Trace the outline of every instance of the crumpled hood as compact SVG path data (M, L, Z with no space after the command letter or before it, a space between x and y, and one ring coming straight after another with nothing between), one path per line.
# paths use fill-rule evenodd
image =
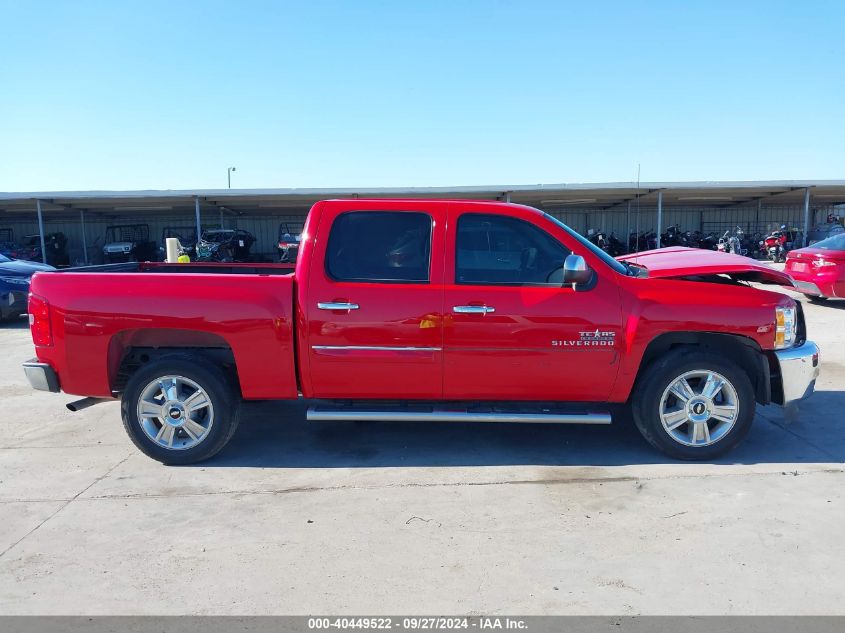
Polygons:
M737 280L793 286L792 278L788 274L774 269L763 263L741 255L701 249L681 247L670 247L622 256L617 259L647 268L649 278L677 278L725 274Z

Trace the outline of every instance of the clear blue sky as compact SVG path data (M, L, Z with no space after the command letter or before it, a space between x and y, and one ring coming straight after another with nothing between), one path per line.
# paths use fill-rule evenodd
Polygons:
M631 181L640 162L643 180L845 179L845 2L672 2L472 2L450 1L334 2L42 1L0 0L0 191L226 187L226 167L236 165L235 187L451 185Z

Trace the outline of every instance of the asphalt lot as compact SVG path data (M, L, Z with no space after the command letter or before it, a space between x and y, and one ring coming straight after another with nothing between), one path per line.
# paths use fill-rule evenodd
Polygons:
M845 614L842 590L845 585L845 468L845 301L816 306L805 302L810 337L822 347L822 374L815 394L790 424L777 406L760 410L748 441L722 461L708 464L673 463L650 449L625 419L607 427L306 423L300 404L249 404L234 442L216 459L195 467L164 467L138 453L123 432L116 402L72 414L63 407L75 397L31 391L19 365L33 354L25 322L0 325L0 387L4 411L0 423L0 614L395 614L400 613L481 614Z

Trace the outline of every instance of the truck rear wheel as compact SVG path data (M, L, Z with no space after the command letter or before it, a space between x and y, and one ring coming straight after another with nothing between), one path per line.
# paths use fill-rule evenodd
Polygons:
M121 407L124 426L131 440L144 454L167 465L192 464L209 458L218 453L233 436L239 421L240 399L227 375L200 355L176 354L162 357L143 366L131 377L123 394Z
M749 432L753 420L756 404L755 394L748 376L737 364L728 359L711 353L684 348L669 353L648 366L638 382L632 400L633 417L640 432L649 443L671 457L686 460L707 460L721 456L736 446Z

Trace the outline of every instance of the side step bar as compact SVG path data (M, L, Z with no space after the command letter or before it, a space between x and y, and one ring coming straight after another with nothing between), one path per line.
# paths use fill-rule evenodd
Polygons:
M330 407L310 406L307 411L306 420L311 421L388 421L411 422L484 422L515 423L584 424L611 424L611 415L607 412L549 412L539 411L530 413L495 411L486 412L436 407L416 407L412 410L404 409L387 410L383 409L371 410L354 407Z

